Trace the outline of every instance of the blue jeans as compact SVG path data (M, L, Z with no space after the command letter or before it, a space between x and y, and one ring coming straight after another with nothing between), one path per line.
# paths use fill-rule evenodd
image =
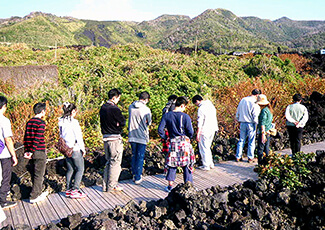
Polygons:
M82 155L81 151L73 151L72 157L68 158L67 156L66 160L67 164L67 168L68 168L66 176L67 182L67 190L72 189L78 189L79 191L80 184L84 171L84 159ZM72 181L74 178L74 182L72 184Z
M269 154L270 137L270 136L268 133L266 136L267 139L265 143L262 143L262 134L259 134L258 137L257 156L258 154L258 164L262 164L266 163L264 161L263 152L265 152L265 155L268 156Z
M183 175L184 183L186 183L187 181L191 181L189 182L193 183L193 175L190 169L186 166L183 166L185 167L182 167L183 171ZM167 175L166 176L166 180L171 181L175 181L176 177L177 167L168 167Z
M245 144L246 138L248 138L248 150L247 155L249 159L253 159L254 157L255 144L256 132L256 125L255 123L241 122L240 125L240 138L237 145L236 158L241 158L242 156L243 149Z
M144 158L145 154L146 146L145 144L136 143L134 142L130 142L132 151L132 173L134 177L135 180L140 180L141 178L143 168Z

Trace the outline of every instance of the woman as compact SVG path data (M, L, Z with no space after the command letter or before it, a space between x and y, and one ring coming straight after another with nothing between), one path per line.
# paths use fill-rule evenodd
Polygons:
M264 164L265 158L264 160L263 151L267 157L269 154L270 134L267 132L272 128L273 112L273 111L268 100L267 99L266 95L262 94L260 94L257 99L256 103L261 106L261 111L258 118L258 124L257 128L258 138L258 145L257 149L258 159L258 164Z
M158 128L158 134L165 140L169 139L165 132L165 128L167 128L170 140L170 144L169 151L166 157L166 161L165 163L168 169L167 173L166 180L168 180L168 185L165 189L165 191L170 192L172 189L173 183L176 179L176 175L177 167L182 167L183 171L184 183L189 182L193 183L193 177L192 172L195 161L195 157L193 149L190 140L194 133L191 121L191 119L188 114L184 113L184 111L188 102L185 97L177 97L174 110L164 114Z
M84 160L83 158L86 153L81 128L78 121L75 118L77 113L77 109L75 105L66 101L63 105L63 116L59 120L60 136L65 140L67 145L71 148L73 148L73 152L71 157L66 157L67 167L68 168L66 176L67 181L66 184L66 197L75 198L83 198L87 196L87 195L81 192L79 188L82 178L84 171Z

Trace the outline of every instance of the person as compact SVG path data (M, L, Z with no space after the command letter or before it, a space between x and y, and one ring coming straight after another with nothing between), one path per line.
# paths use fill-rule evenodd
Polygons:
M0 206L4 209L16 206L17 204L16 202L7 200L7 196L10 189L10 183L12 171L12 167L17 165L18 163L14 147L12 138L13 134L12 132L10 120L6 117L4 115L7 109L7 104L8 102L6 97L0 95L0 139L3 144L3 149L0 155L1 170L2 178L0 189Z
M46 103L36 103L33 107L33 109L35 116L30 119L26 124L26 128L24 138L24 151L25 153L24 158L31 159L32 169L32 189L29 200L30 203L34 203L39 202L45 199L48 195L48 191L42 192L42 189L46 167L47 157L45 150L45 140L44 136L46 125L44 119L46 115Z
M237 162L241 161L243 149L245 144L246 138L248 138L248 150L247 155L249 163L254 162L255 139L256 137L256 127L258 122L258 118L260 111L259 106L255 103L259 94L260 94L260 90L254 89L251 94L251 95L246 97L241 100L237 108L236 117L237 120L240 124L240 136L239 140L237 144L236 157Z
M133 179L136 185L142 183L142 173L146 146L149 141L149 130L148 128L152 121L151 110L145 105L149 102L150 94L145 91L140 93L138 101L134 101L128 108L129 116L128 126L129 136L128 134L129 139L128 140L131 145L132 153L132 169Z
M304 128L309 117L307 108L303 105L301 104L302 98L301 94L296 93L293 97L293 101L294 103L288 106L287 107L285 113L287 130L288 130L290 146L292 152L292 156L295 156L295 154L301 151L301 141Z
M258 123L257 128L258 138L257 142L258 142L257 150L258 160L258 164L264 164L265 162L265 158L263 154L264 152L267 157L269 154L270 136L269 131L272 127L273 114L273 110L271 106L269 101L267 99L266 95L262 94L260 94L257 99L256 103L260 106L261 110L261 111L258 118Z
M121 170L121 164L123 152L123 144L121 135L123 128L126 124L126 120L121 111L117 105L121 97L121 93L118 89L114 88L108 92L109 101L102 106L99 113L100 119L101 130L103 137L106 162L103 178L103 192L111 192L115 191L118 192L124 189L118 185L118 180Z
M211 150L211 146L215 133L219 130L217 118L216 113L216 109L210 100L203 100L202 96L196 94L192 99L193 104L199 107L197 115L197 134L196 139L198 143L199 148L199 152L202 160L203 165L199 168L207 171L214 168L214 164Z
M78 121L75 118L78 111L76 105L72 103L66 102L63 105L63 114L58 123L60 132L60 136L64 139L68 147L73 148L72 157L66 157L67 168L66 179L66 196L74 199L87 197L87 195L80 191L80 185L84 171L84 157L86 153L85 146L83 139L82 131Z
M192 138L194 132L193 129L190 116L184 112L185 109L188 102L185 97L181 96L176 99L175 108L174 110L167 113L163 116L158 128L158 133L162 139L166 139L168 138L165 133L165 128L167 128L169 134L170 142L170 146L168 155L166 156L166 160L165 164L167 168L167 172L166 179L168 181L168 185L165 189L165 191L170 192L172 189L173 183L176 179L176 175L177 167L182 167L183 173L184 183L189 182L193 183L193 177L192 172L195 159L194 151L190 142L190 138Z
M175 103L177 98L177 95L173 94L168 97L168 101L166 105L165 106L162 111L162 115L163 115L168 112L171 111L173 111L175 107Z
M174 110L175 108L175 104L177 97L178 96L173 94L168 97L168 101L166 105L163 109L162 112L162 116L166 113L167 113ZM167 140L162 139L162 154L166 155L168 153L170 144L168 137ZM165 131L166 136L168 136L168 132L166 128Z

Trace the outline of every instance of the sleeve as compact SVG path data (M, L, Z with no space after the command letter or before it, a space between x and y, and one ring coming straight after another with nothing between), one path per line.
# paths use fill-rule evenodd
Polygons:
M309 118L308 111L306 107L304 107L304 114L302 118L299 122L297 126L297 128L302 127L304 127L306 124Z
M285 116L288 122L293 123L297 122L295 121L297 120L294 120L290 114L290 105L286 108L285 115Z
M151 125L152 121L152 115L150 110L148 107L148 114L146 116L146 122L148 126Z
M13 135L11 127L11 124L9 119L5 119L7 120L4 120L2 127L2 131L4 139L5 138L10 137L14 136Z
M119 125L122 129L126 124L126 120L121 111L118 107L117 107L115 115L115 118L119 124Z
M253 106L252 115L253 119L256 124L258 123L258 118L260 113L260 109L259 105L258 105L254 103Z
M79 123L76 119L74 123L74 128L73 128L76 140L80 148L84 153L86 152L85 149L85 145L83 140L82 131Z
M167 137L164 130L166 125L165 114L162 118L158 128L158 133L161 138L166 139L167 139Z
M197 120L197 124L198 128L202 128L204 123L205 117L204 113L203 112L201 107L199 107L198 111Z
M186 114L186 119L184 119L183 123L184 121L185 125L184 123L185 131L186 136L189 136L187 137L192 138L194 133L193 126L192 127L191 117L190 119L189 115Z

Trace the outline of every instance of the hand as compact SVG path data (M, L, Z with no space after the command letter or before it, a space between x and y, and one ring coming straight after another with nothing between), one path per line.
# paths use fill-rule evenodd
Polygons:
M28 159L32 159L31 158L33 154L32 152L25 152L24 157L24 158Z
M263 144L266 143L267 139L265 134L262 134L262 142Z
M16 166L18 163L17 157L15 156L12 157L13 162L13 166Z
M86 154L86 151L81 151L82 153L83 158Z

